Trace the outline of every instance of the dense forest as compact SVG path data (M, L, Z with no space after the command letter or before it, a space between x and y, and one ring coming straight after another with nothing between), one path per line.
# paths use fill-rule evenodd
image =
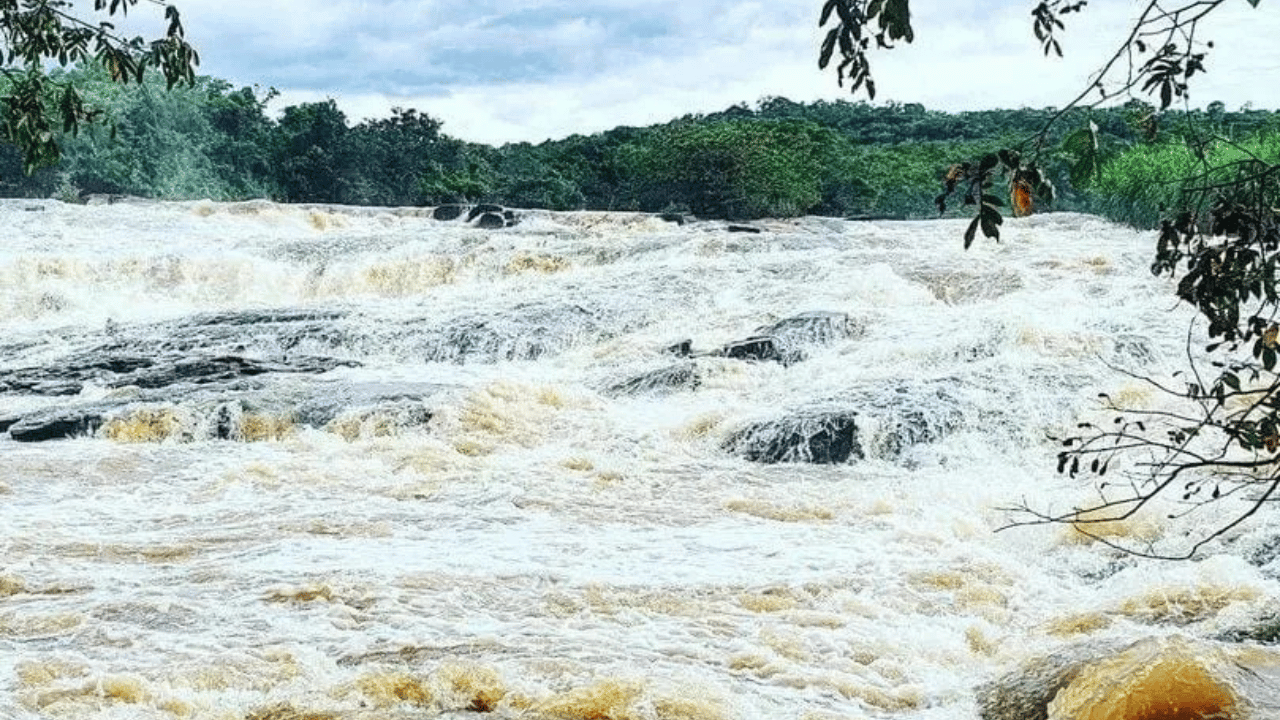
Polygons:
M292 105L273 118L266 108L275 95L208 77L167 91L159 77L135 86L112 83L105 71L92 66L63 71L105 120L61 139L60 161L27 176L16 148L0 144L0 196L81 199L92 194L118 194L167 199L249 199L364 205L432 205L451 202L490 202L525 208L673 211L730 219L809 214L906 218L933 216L942 177L950 164L1029 140L1057 115L1053 108L944 113L915 104L874 105L849 101L798 103L775 97L705 115L691 115L649 127L624 127L537 144L517 143L493 147L450 138L438 120L411 109L396 109L391 117L352 124L333 101ZM1190 177L1196 163L1252 154L1273 161L1280 157L1280 113L1246 108L1233 112L1216 103L1168 122L1143 102L1103 109L1073 109L1053 123L1041 149L1042 169L1058 190L1054 208L1097 212L1141 225L1153 223L1161 206L1175 202L1180 189L1173 179ZM1098 130L1085 141L1077 131L1091 122ZM1095 161L1079 164L1082 151ZM1230 140L1206 141L1210 133Z

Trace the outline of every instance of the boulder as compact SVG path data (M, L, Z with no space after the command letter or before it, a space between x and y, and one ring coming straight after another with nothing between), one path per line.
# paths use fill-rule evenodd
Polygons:
M1076 644L1047 657L1034 659L1018 669L976 689L977 703L981 720L1191 720L1197 718L1217 718L1221 720L1257 720L1280 715L1280 654L1268 648L1226 644L1175 635L1149 638L1126 645L1114 642Z
M436 206L432 212L432 219L439 221L450 221L455 220L462 216L465 209L463 205L454 204Z
M775 420L753 423L732 434L723 444L723 448L729 452L754 462L767 463L794 463L837 464L864 457L858 438L858 430L855 420L855 413L835 411L806 413Z
M745 225L732 224L727 227L728 232L735 233L759 234L763 231L761 229L753 226Z
M661 220L674 223L678 225L684 225L687 221L685 216L683 213L675 212L665 212L658 215Z
M475 224L476 227L483 229L501 229L507 227L507 223L501 214L495 213L482 213L479 217Z

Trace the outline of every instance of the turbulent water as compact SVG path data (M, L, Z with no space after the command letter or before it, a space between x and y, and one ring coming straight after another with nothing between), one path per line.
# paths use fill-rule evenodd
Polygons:
M994 531L1017 518L1002 507L1064 508L1096 496L1090 482L1056 475L1049 435L1096 411L1100 390L1142 401L1151 391L1114 366L1161 374L1177 369L1189 314L1147 269L1152 238L1087 216L1057 213L1006 222L1002 241L961 250L962 222L764 221L752 235L710 221L678 225L640 214L526 212L514 228L486 230L412 210L199 203L81 206L10 200L0 205L0 716L16 718L418 718L493 715L594 720L851 719L958 720L976 717L978 686L1067 645L1204 640L1273 610L1280 569L1266 540L1269 515L1199 563L1161 564L1128 559L1059 526ZM1164 525L1141 521L1107 529L1121 537L1160 540ZM756 337L772 338L773 356L749 357Z

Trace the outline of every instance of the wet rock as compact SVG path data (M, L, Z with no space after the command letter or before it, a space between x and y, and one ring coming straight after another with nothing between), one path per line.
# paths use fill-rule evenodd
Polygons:
M509 209L507 209L502 212L502 216L505 221L505 226L509 228L518 225L521 220L521 216L514 211Z
M763 233L761 229L756 227L747 225L732 224L727 226L728 232L735 233L741 233L756 234Z
M809 349L830 345L840 340L861 334L862 328L844 313L817 311L805 313L781 320L773 324L757 328L755 334L745 339L726 344L715 354L730 358L757 361L773 361L787 365L804 360Z
M507 223L500 213L485 213L480 215L475 224L476 227L483 229L501 229L506 227Z
M13 440L21 442L39 442L93 435L103 425L103 418L99 410L64 410L60 409L26 414L8 426L8 434Z
M416 383L376 384L326 386L319 388L295 407L294 416L299 424L318 428L327 426L342 416L366 416L382 412L399 415L405 418L418 418L411 423L425 425L433 415L427 408L427 402L449 388L442 385Z
M756 336L729 343L722 348L719 354L729 358L753 361L776 361L786 363L795 359L785 357L779 348L778 339L768 336Z
M1049 703L1057 693L1071 683L1087 664L1118 650L1124 645L1118 642L1104 643L1091 642L1065 647L1051 655L1033 659L1015 670L976 688L977 707L982 720L1047 720Z
M686 339L665 347L665 352L672 354L678 357L685 358L690 357L693 353L691 339Z
M832 344L840 340L861 335L864 329L845 313L824 311L812 311L783 319L771 325L758 329L757 333L774 337L789 347L801 349L805 346L824 346Z
M272 373L297 373L318 374L340 367L349 367L357 365L354 361L306 356L292 358L287 362L276 362L237 356L183 358L149 368L145 371L122 378L122 384L133 385L143 388L161 388L184 383L201 385L213 383L222 383Z
M978 709L982 720L1073 720L1086 717L1092 720L1155 720L1162 718L1271 718L1280 713L1280 654L1265 648L1231 645L1174 635L1141 640L1132 644L1092 643L1071 646L1049 657L1035 659L1003 677L977 688Z
M776 420L754 423L732 434L722 445L725 450L754 462L769 463L793 463L838 464L865 457L858 440L858 430L853 412L824 412L801 414Z
M673 212L665 212L658 215L661 220L674 223L678 225L684 225L687 221L685 216L683 213Z
M879 418L872 442L874 456L888 460L899 460L913 447L940 440L961 427L965 419L963 406L945 385L927 386L920 387L897 386L890 391L872 397L867 404L868 412L873 412Z
M432 219L439 221L450 221L455 220L462 216L465 209L462 205L450 204L437 206L432 212Z
M469 212L467 218L467 222L471 222L484 214L495 214L501 216L504 211L502 206L494 204L477 204L472 207Z
M643 394L664 395L686 390L694 390L699 386L701 381L696 368L691 362L651 371L610 386L604 391L610 395L639 395Z
M435 330L424 330L419 334L420 357L429 362L496 362L506 360L533 360L618 330L617 316L606 318L596 311L575 304L529 303L496 313L458 317Z

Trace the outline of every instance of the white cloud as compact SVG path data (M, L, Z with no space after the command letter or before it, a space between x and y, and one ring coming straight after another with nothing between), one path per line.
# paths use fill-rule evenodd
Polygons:
M816 68L821 0L478 0L465 4L431 1L307 0L177 0L191 37L205 59L200 70L236 83L278 87L284 104L333 97L352 119L386 115L392 106L416 107L445 121L445 132L467 139L489 142L542 139L656 122L780 94L797 101L848 98L833 74ZM1067 58L1045 58L1031 31L1030 0L912 0L916 43L874 55L873 66L881 101L920 102L931 108L951 110L1064 104L1087 85L1087 79L1120 40L1139 4L1094 1L1080 15L1070 17L1062 39ZM1192 86L1198 103L1220 98L1232 109L1248 101L1259 107L1280 107L1280 56L1272 40L1280 35L1280 15L1240 2L1219 7L1201 35L1218 41L1208 60L1209 73ZM131 15L158 24L159 13L143 4Z

